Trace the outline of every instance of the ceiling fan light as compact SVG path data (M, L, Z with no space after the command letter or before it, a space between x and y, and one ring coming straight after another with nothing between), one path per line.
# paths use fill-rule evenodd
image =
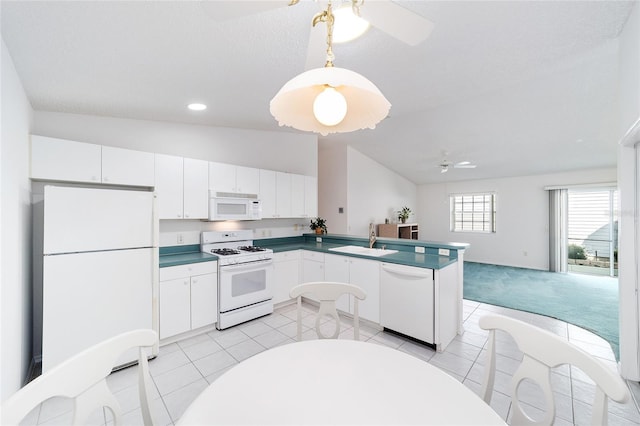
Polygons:
M333 67L324 67L310 70L298 75L286 83L270 102L270 112L278 122L280 126L288 126L299 130L315 132L325 136L331 133L344 133L367 128L372 129L388 115L391 105L377 87L371 82L360 74L343 68ZM344 119L335 125L328 126L320 122L314 114L313 105L318 95L325 90L327 86L340 87L339 92L345 99L347 108Z
M316 118L320 123L326 126L334 126L340 123L346 115L347 111L347 103L345 97L334 88L328 85L321 93L316 96L313 105L313 111Z
M333 13L335 20L333 31L333 43L342 43L351 41L361 36L368 30L370 26L369 22L353 13L352 5L349 3L333 11Z

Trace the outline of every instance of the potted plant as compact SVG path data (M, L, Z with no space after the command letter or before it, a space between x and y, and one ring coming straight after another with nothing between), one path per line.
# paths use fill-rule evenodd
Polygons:
M400 210L398 212L398 219L402 222L400 223L405 223L411 213L411 209L409 207L405 206Z
M317 217L314 221L313 218L310 222L310 229L315 231L316 234L320 234L327 233L326 220L320 217Z

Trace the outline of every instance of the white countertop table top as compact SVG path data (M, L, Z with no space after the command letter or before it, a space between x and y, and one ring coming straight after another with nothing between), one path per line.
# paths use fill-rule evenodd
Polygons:
M346 340L313 340L289 344L265 351L242 362L222 375L198 396L179 421L178 425L263 424L370 424L491 425L505 425L500 416L472 391L455 379L429 363L394 349L371 343Z

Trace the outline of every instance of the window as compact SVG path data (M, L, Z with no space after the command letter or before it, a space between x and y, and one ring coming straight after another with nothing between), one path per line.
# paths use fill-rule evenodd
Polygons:
M490 233L495 232L496 228L495 224L496 212L496 197L494 193L481 193L479 194L462 194L450 195L450 227L452 232L479 232Z

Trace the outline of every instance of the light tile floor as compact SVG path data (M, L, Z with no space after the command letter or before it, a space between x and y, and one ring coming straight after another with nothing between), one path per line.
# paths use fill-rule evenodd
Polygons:
M271 315L222 331L213 331L161 347L159 356L150 362L150 371L154 382L152 410L156 425L173 425L197 395L223 373L238 363L260 352L279 345L293 343L296 335L296 305L289 305L278 309ZM487 333L478 327L478 319L486 313L494 312L521 319L553 332L569 340L602 360L616 370L615 359L608 344L602 339L578 327L547 317L464 300L465 333L458 337L441 353L411 341L362 324L360 339L375 344L385 345L410 354L438 367L478 393L481 385ZM557 408L556 425L590 424L590 406L594 393L590 380L579 370L565 366L553 372L552 377ZM517 367L521 354L509 336L502 335L497 338L498 361L494 392L491 405L505 419L509 419L511 402L507 396L510 375ZM124 408L124 425L143 424L137 395L136 368L130 368L112 374L107 381ZM24 424L65 425L71 423L70 401L58 398L44 403L26 418ZM640 394L638 383L628 383L636 398L625 405L610 402L609 408L609 425L640 425L640 417L636 399ZM539 417L544 404L537 385L525 383L521 393L521 400L532 417ZM315 339L313 306L305 304L303 339ZM111 424L109 413L98 412L92 419L93 424ZM353 331L348 319L344 319L340 338L353 338ZM333 331L334 324L324 323L328 333Z

